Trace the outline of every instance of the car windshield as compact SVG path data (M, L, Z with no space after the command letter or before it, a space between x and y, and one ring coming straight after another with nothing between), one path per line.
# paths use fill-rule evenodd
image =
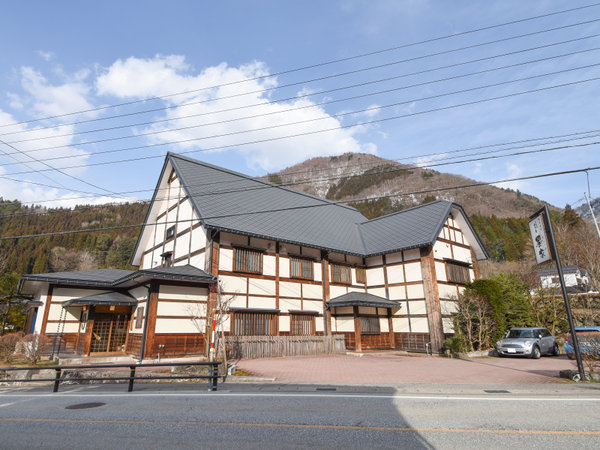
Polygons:
M512 329L507 333L506 338L533 338L534 336L534 330L528 329Z

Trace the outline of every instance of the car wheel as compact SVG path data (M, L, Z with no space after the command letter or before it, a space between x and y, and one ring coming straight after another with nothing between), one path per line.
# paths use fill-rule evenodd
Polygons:
M541 353L539 347L535 346L534 346L531 353L531 358L534 359L538 359L541 357Z
M505 355L499 352L497 352L497 356L503 358Z
M553 354L555 356L559 356L560 354L560 349L557 343L554 344L552 355Z

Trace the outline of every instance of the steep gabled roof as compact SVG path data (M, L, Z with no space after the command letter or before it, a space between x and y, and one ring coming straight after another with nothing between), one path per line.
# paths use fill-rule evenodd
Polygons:
M374 219L369 221L354 208L327 200L259 179L176 154L168 153L146 221L151 218L150 211L157 208L154 204L159 188L168 174L167 168L172 167L191 202L196 215L206 228L268 239L365 257L378 255L390 252L433 245L450 213L456 211L462 228L474 247L477 258L482 259L489 257L462 208L457 204L441 200ZM144 227L135 251L137 256L146 227Z

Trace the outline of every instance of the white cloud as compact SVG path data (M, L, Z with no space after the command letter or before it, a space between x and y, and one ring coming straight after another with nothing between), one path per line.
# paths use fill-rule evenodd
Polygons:
M38 50L38 55L47 62L53 59L54 59L55 55L54 52L48 51Z
M30 67L21 67L21 85L25 92L29 95L32 106L35 111L42 115L58 115L71 112L90 109L94 107L87 100L90 88L84 81L87 72L78 72L72 80L68 80L64 83L60 85L51 85L48 81L42 74Z
M512 163L507 163L505 166L507 172L505 178L520 178L523 174L523 169L520 165ZM496 186L516 190L523 190L525 182L521 180L493 184Z
M150 59L129 58L125 60L118 60L97 78L96 87L98 94L130 99L169 95L173 93L187 91L184 95L166 97L163 102L172 107L164 113L167 120L139 132L164 131L151 137L151 142L169 142L187 140L195 141L178 144L179 151L205 150L214 147L238 145L238 151L246 157L249 166L272 170L291 165L313 156L334 155L349 152L376 152L375 144L359 142L356 136L360 131L356 129L340 129L340 121L306 98L298 98L285 102L269 101L266 89L277 85L277 80L272 78L261 78L269 72L263 63L255 62L238 67L230 67L223 63L194 74L181 55L164 56L158 55ZM176 131L167 131L175 128L190 127L208 123L208 125ZM277 140L287 135L303 135L294 138ZM329 132L313 133L323 129L336 129ZM264 141L246 145L238 144L250 141ZM285 125L294 122L305 122L297 125ZM266 127L270 129L258 131L249 131ZM247 130L250 132L222 136ZM262 105L246 108L241 107L255 104ZM183 103L204 102L185 106ZM373 114L377 113L375 104ZM214 139L209 136L220 135Z

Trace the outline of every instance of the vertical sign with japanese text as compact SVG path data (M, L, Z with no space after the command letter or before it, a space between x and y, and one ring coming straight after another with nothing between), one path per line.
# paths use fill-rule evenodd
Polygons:
M530 230L533 243L536 260L538 264L551 260L552 257L548 243L545 226L542 214L537 214L529 223Z

